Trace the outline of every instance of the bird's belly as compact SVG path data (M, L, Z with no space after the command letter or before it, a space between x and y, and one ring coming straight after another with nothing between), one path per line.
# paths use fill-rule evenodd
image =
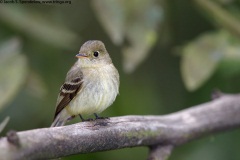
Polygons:
M118 93L118 87L112 79L108 79L104 81L102 81L98 79L99 80L93 80L90 82L84 82L82 89L70 103L68 108L68 112L72 115L82 114L85 115L89 115L95 113L99 113L101 112L111 105L115 99Z

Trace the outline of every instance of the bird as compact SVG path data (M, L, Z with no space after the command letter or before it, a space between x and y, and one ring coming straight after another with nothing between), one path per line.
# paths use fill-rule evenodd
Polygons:
M58 95L54 117L51 127L63 126L68 121L72 119L76 116L80 117L82 121L86 121L85 120L82 115L89 115L94 114L96 119L103 118L97 115L100 113L111 105L115 100L119 92L119 87L120 83L118 70L114 66L107 50L103 42L98 40L89 40L84 43L80 48L79 52L76 56L78 60L76 62L67 73L65 81L61 87Z

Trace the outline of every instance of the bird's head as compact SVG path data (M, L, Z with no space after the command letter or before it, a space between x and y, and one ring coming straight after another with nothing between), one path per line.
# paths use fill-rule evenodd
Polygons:
M85 42L81 47L79 52L80 53L75 56L78 58L78 63L80 67L96 67L102 65L104 65L112 63L111 59L107 51L103 42L96 40L92 40Z

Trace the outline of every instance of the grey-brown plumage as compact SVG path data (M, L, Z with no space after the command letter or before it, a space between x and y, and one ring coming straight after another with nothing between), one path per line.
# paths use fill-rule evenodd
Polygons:
M58 114L62 111L76 95L78 91L81 87L83 78L83 74L82 74L81 70L80 70L74 65L68 73L66 78L66 82L61 86L59 95L57 100L57 104L56 111L54 116L54 120Z
M57 101L55 114L54 121L51 126L61 126L65 124L68 120L77 115L86 114L86 115L93 114L101 112L113 103L118 93L119 83L119 75L117 70L112 63L111 59L103 43L99 41L94 40L85 42L80 49L78 56L78 60L66 75L65 83L61 86L59 95Z

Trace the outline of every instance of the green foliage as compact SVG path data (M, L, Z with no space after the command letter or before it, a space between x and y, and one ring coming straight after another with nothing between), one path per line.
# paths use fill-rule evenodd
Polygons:
M122 44L125 38L129 44L122 47L123 57L123 66L125 71L130 73L134 71L137 66L145 59L150 52L149 51L156 42L157 36L157 29L160 25L160 23L163 19L163 11L162 7L159 2L152 0L142 0L140 4L138 0L119 0L115 1L103 0L102 1L94 0L93 5L99 18L100 22L106 30L109 36L115 44L119 45Z
M216 32L212 33L208 33L201 35L198 39L191 42L183 47L182 53L181 68L182 77L187 89L191 91L195 90L202 86L213 74L219 66L221 73L224 74L228 74L229 77L231 74L240 72L240 41L225 30ZM219 65L221 64L222 66L220 69ZM228 70L227 72L223 70Z
M0 109L6 105L9 101L11 101L15 94L17 94L20 88L23 84L25 82L27 70L27 61L25 56L19 53L21 52L20 41L17 39L12 39L1 43L0 50L0 75L2 75L0 78L0 88L1 86L0 95Z
M52 121L58 92L67 72L76 60L75 56L78 52L79 47L86 41L90 39L98 39L104 42L114 62L120 73L121 84L120 89L120 94L112 106L101 114L102 116L143 115L163 115L205 102L210 100L211 91L216 88L226 92L235 93L240 91L240 42L239 1L229 0L195 0L191 1L143 0L117 0L113 1L101 0L84 1L72 0L72 4L60 4L49 5L39 4L0 4L0 115L1 129L7 123L2 136L9 130L13 129L18 131L45 127L49 127ZM179 160L192 159L201 159L236 160L240 158L239 148L240 142L235 140L239 137L239 130L205 138L177 148L170 158ZM146 159L148 150L142 147L82 155L70 156L62 159ZM71 123L80 122L77 117ZM8 120L7 116L11 117L8 124Z

